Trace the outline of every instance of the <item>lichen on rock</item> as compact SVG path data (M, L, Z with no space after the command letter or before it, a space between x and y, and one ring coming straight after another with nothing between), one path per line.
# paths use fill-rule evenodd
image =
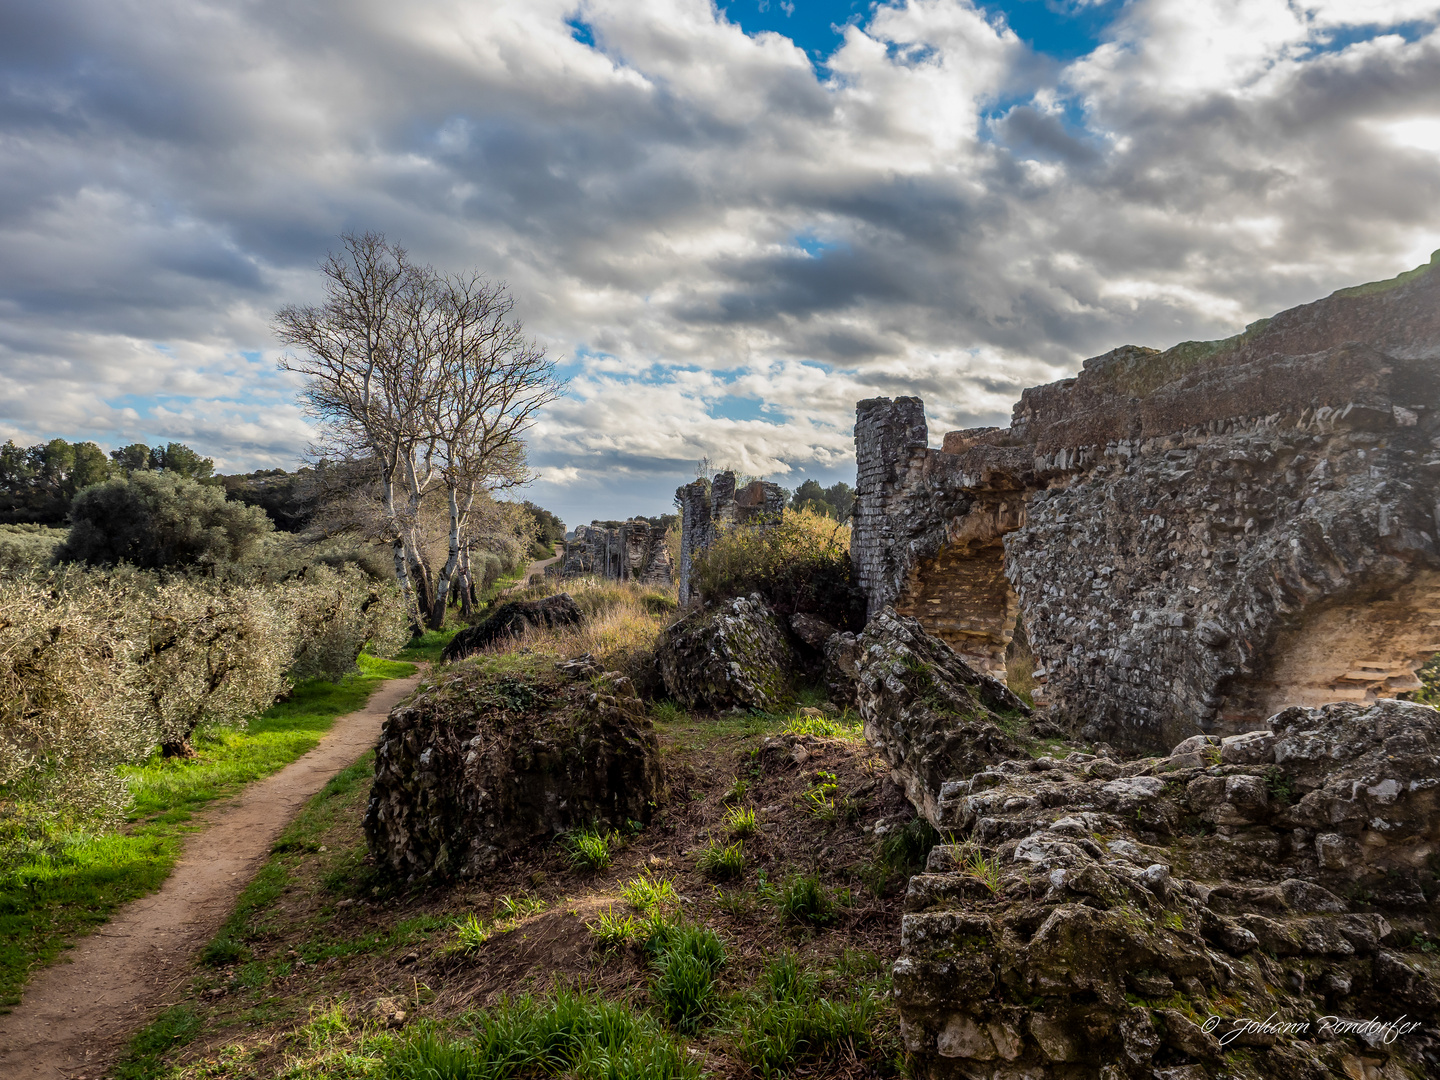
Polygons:
M886 609L874 617L852 646L837 635L827 650L837 668L848 666L854 670L857 700L866 738L891 767L892 774L920 813L937 824L942 786L952 778L977 772L996 759L1020 753L1020 743L1007 731L1032 711L999 681L977 672L942 640L927 634L919 622Z
M784 698L798 663L780 621L757 594L733 599L693 612L663 631L657 644L656 657L666 691L686 708L707 707L713 708L750 707L765 710L776 709Z

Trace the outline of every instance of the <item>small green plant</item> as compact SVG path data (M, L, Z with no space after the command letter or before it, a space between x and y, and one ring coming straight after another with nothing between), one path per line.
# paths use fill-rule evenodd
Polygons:
M962 867L962 872L967 876L985 885L991 893L997 892L1001 887L1000 857L988 858L979 850L974 850Z
M745 864L743 841L738 840L728 845L721 841L713 841L703 848L696 859L696 868L709 877L720 881L736 877L743 873Z
M572 865L577 868L595 871L605 869L611 864L615 852L621 845L621 839L615 831L603 832L593 827L586 827L565 835L564 842Z
M586 924L588 932L598 947L605 949L619 948L634 939L638 932L636 920L631 915L617 915L612 907L601 913L597 919Z
M787 719L782 730L786 734L812 736L822 738L857 741L863 738L860 723L848 723L844 720L824 716L804 715L797 715Z
M749 791L749 782L743 779L736 778L722 797L722 802L726 804L733 804L741 802Z
M833 822L838 819L839 813L834 799L821 788L812 788L804 793L801 797L800 804L802 811L821 821L828 822Z
M834 919L834 901L816 875L794 875L777 888L772 890L777 914L784 920L814 926L825 925Z
M661 905L679 903L679 898L672 880L666 877L656 877L648 870L644 875L632 879L624 884L621 889L621 897L631 907L638 911L647 912Z
M547 902L540 898L523 896L515 897L503 895L496 902L496 914L499 919L515 921L543 911L547 906Z
M724 944L715 932L706 926L672 927L656 961L652 992L665 1017L681 1031L692 1033L715 1014L717 1001L716 974L727 958Z
M653 704L651 708L651 715L654 721L661 723L674 723L685 719L687 714L677 703L669 700L663 700Z
M493 933L493 928L486 925L472 912L456 923L456 947L459 952L470 953L476 951L488 941Z
M1281 806L1289 806L1293 800L1295 791L1293 782L1289 776L1277 766L1271 766L1264 772L1264 780L1270 800Z
M759 825L753 808L743 807L734 807L725 814L724 824L732 837L739 839L744 839L755 835L759 830Z

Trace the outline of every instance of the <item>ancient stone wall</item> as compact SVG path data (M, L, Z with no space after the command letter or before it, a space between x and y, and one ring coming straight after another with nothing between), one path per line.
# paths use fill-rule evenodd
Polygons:
M719 473L708 483L698 480L677 489L675 498L681 509L681 530L679 580L679 602L684 607L698 600L692 577L694 561L722 532L740 525L764 526L766 522L779 520L784 508L784 493L777 484L758 480L737 491L735 473L727 471Z
M1352 289L1253 325L1235 339L1157 350L1128 346L1087 361L1079 377L1024 391L1009 428L949 433L941 450L927 448L922 404L915 398L871 399L857 406L858 511L851 552L872 613L887 604L916 618L982 669L997 672L1018 619L1024 622L1052 710L1096 737L1134 748L1163 748L1197 732L1224 734L1248 729L1286 705L1375 700L1416 687L1415 672L1440 643L1440 261L1393 281Z
M617 580L669 586L672 582L672 562L664 541L665 530L643 518L634 518L613 529L596 524L577 527L572 537L565 542L564 557L546 571L562 577L595 576Z

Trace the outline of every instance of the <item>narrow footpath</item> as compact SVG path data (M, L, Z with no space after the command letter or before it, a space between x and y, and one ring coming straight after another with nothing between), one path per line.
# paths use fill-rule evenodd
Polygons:
M190 958L211 939L231 911L238 896L264 862L275 839L308 800L336 774L374 746L387 712L417 685L421 673L407 679L388 681L375 689L365 709L341 716L313 750L269 777L247 785L237 796L196 816L203 829L189 837L178 865L157 893L124 906L116 916L35 977L25 990L22 1002L10 1015L0 1017L0 1077L11 1080L97 1080L133 1032L180 998L177 992L192 975Z

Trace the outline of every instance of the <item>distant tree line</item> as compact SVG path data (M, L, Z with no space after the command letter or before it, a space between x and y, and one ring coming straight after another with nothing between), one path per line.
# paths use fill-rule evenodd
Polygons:
M789 500L789 507L798 510L805 510L843 522L848 521L853 511L855 496L853 487L841 481L824 489L817 481L809 478L797 488Z
M205 482L213 477L214 463L183 444L172 442L156 448L137 443L107 453L94 442L71 442L58 438L23 448L11 440L0 446L0 523L34 523L58 525L65 522L75 495L85 488L121 476L127 477L137 472L153 472Z

